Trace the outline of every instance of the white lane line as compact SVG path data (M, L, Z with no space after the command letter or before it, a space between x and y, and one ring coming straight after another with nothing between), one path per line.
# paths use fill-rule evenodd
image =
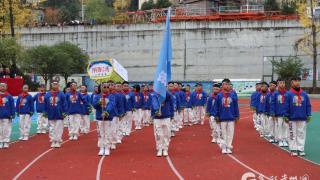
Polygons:
M24 173L34 164L42 157L44 156L53 150L55 149L53 148L51 148L49 149L43 153L41 154L33 160L24 168L12 179L15 180L16 180ZM67 140L63 142L61 143L64 144L70 141L71 140ZM93 130L88 133L94 132L92 131L96 131L96 129ZM82 136L81 134L80 136Z
M182 176L175 167L171 160L169 156L167 156L166 159L170 167L174 173L179 179L180 180L184 180L184 178Z
M105 156L102 156L99 161L97 169L96 178L96 180L100 180L101 176L101 170L103 162L105 158ZM133 133L137 130L132 130L131 133Z
M230 154L228 154L228 156L242 166L253 172L258 175L266 179L270 180L272 179L259 172L253 169L242 162L234 156Z
M101 170L104 158L105 158L105 156L101 156L103 157L99 160L99 162L96 175L96 180L100 180Z

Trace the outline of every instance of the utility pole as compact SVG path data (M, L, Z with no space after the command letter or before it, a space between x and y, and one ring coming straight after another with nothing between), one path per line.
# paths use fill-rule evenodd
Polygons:
M312 40L313 58L313 81L312 85L313 93L315 93L317 85L317 51L316 34L317 34L316 31L315 21L314 14L313 0L310 0L311 18L311 26Z
M84 2L83 1L85 0L81 0L81 12L82 22L84 22Z

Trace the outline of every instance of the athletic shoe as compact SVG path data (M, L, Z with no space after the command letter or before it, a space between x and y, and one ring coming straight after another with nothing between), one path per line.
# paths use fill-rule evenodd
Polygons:
M40 132L42 133L40 134L46 134L47 133L46 130L44 130Z
M162 150L158 150L157 155L157 157L161 157L163 154L162 155Z
M222 154L227 154L228 153L226 148L223 148L222 150Z
M288 147L288 143L285 141L283 141L283 147Z
M24 137L20 136L22 137L19 137L19 140L23 140Z
M291 156L297 156L298 155L297 151L291 151Z
M105 152L105 148L100 148L98 155L101 156L103 156Z
M41 130L37 130L37 134L41 134Z
M115 150L116 149L116 145L114 144L111 145L111 150Z
M284 147L283 142L281 140L278 145L280 147Z
M213 137L211 142L213 143L217 143L217 140L214 138Z
M171 133L171 137L175 137L175 132L172 131Z
M71 136L70 135L69 140L73 140L73 136Z
M110 154L110 149L109 148L105 148L104 153L105 156L109 156Z
M73 138L73 140L78 140L78 136L76 135L74 135Z
M1 142L0 145L0 150L1 148L2 150L4 143Z
M232 154L232 150L229 148L226 149L227 154Z
M272 138L270 138L269 141L270 143L274 143L274 139Z
M179 128L182 129L184 127L180 125Z
M166 156L164 157L168 156L168 150L163 150L163 156Z
M51 144L51 148L54 148L55 146L55 142L52 142Z
M305 156L307 154L303 151L299 151L299 156Z
M3 144L3 148L7 149L8 147L9 149L9 143L5 142Z
M123 142L120 140L121 139L117 140L117 144L121 144Z
M22 137L24 138L21 140L26 141L29 139L28 136L24 136L26 137Z
M60 148L61 146L62 145L58 142L55 143L55 148Z

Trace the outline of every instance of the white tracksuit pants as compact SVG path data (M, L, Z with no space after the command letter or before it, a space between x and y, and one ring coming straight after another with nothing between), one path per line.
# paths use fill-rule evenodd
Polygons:
M268 116L268 133L271 137L275 137L275 121L272 116Z
M180 120L179 112L177 111L174 112L174 117L171 121L171 130L174 131L179 131L179 118Z
M137 127L140 128L142 127L141 123L142 125L142 109L136 109L135 113L134 111L133 113L135 125L136 129Z
M185 108L183 111L183 119L185 124L193 124L195 123L194 114L192 108Z
M289 141L289 149L292 150L304 151L305 142L306 138L306 121L290 121L289 124L289 134L290 132Z
M220 122L221 128L221 148L227 148L231 149L233 148L232 144L234 135L234 126L235 122L233 121L222 121L224 122Z
M81 115L79 114L72 114L74 115L69 115L69 136L78 136L79 132L80 124Z
M68 127L68 129L70 124L69 121L69 115L67 115L64 119L63 121L64 125L64 127Z
M113 137L112 136L112 121L98 121L99 132L98 137L98 147L103 148L110 148L111 146Z
M194 111L194 115L196 123L200 123L203 124L204 122L205 110L204 106L197 106L193 109Z
M154 119L154 132L156 143L156 149L159 150L168 150L170 141L171 133L170 124L170 118L165 118L167 119Z
M132 123L133 115L132 111L128 111L124 117L123 121L124 131L125 133L129 135L131 133L132 129Z
M80 124L80 131L83 133L88 133L90 130L90 120L89 115L81 115Z
M275 139L280 142L281 141L288 141L289 133L289 124L284 121L283 117L276 117L276 123L275 121L276 125L275 123L276 128L276 132L275 135L276 133Z
M218 123L217 122L213 116L210 117L210 122L212 129L212 137L218 142L220 142L221 138L221 125L222 124Z
M117 140L122 140L123 136L123 132L122 123L124 122L122 122L124 118L122 117L118 117L114 119L115 121L115 127L114 125L115 130L114 130L116 133L116 140L119 141Z
M23 137L28 137L30 132L31 124L31 116L28 114L21 114L19 115L20 121L19 126L20 132L20 136Z
M0 143L8 143L10 142L10 138L12 129L12 124L11 120L7 119L0 119Z
M259 114L260 130L260 134L263 135L267 135L268 131L268 119L267 115L266 115L262 113L260 114Z
M64 127L64 123L63 120L49 120L49 134L50 142L60 142L61 144L62 140L62 136Z
M37 122L38 126L37 129L39 131L47 131L48 129L48 119L42 115L44 114L42 113L38 113L38 118Z
M151 111L147 109L143 109L145 110L142 110L142 114L143 124L150 124L151 122L150 118L151 120Z
M113 120L111 122L111 133L110 131L111 135L111 142L112 144L116 144L118 139L119 139L118 130L119 118L117 117L113 117Z

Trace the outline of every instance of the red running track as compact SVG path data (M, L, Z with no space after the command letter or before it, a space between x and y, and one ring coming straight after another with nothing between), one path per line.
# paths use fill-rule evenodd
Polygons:
M131 136L124 139L122 144L117 147L110 157L102 158L96 155L98 151L97 144L97 131L92 131L89 135L81 136L79 141L75 142L68 141L59 149L50 150L47 135L38 135L25 142L18 142L11 145L10 149L0 151L0 179L12 179L32 161L40 155L46 152L43 156L36 161L27 169L21 175L18 179L93 179L99 178L105 179L178 179L172 168L173 168L185 179L240 179L243 174L247 172L253 172L257 175L259 173L266 176L277 176L279 180L282 175L295 176L309 175L310 179L320 179L320 167L299 158L293 158L286 152L262 139L254 129L251 119L252 115L247 105L249 101L240 99L240 104L246 105L240 107L241 113L241 117L240 121L236 126L234 142L234 152L232 156L222 155L217 145L210 142L210 130L207 122L204 126L198 125L184 128L172 140L169 152L173 167L170 166L166 158L159 158L155 156L155 145L152 127L144 128L143 130L134 132ZM320 104L319 100L313 100L314 107L319 108ZM97 170L100 163L101 171L98 175ZM67 138L65 133L64 139Z

